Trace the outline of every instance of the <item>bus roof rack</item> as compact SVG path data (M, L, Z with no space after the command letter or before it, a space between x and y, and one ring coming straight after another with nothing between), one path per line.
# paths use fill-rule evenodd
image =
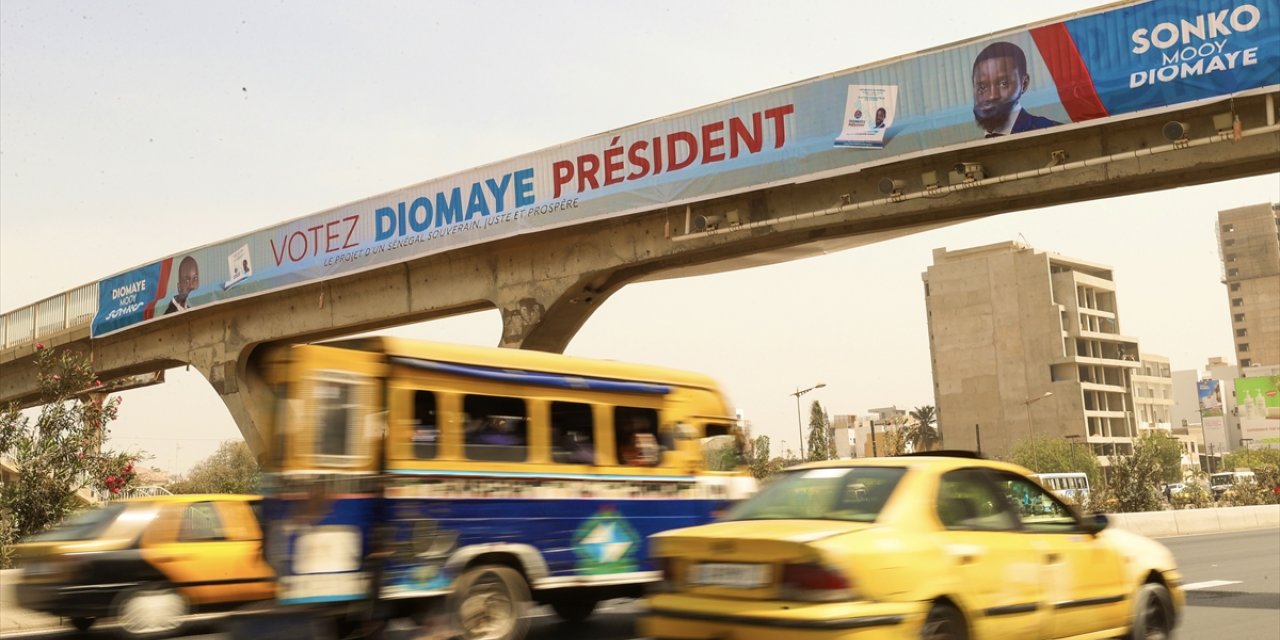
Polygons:
M985 460L987 458L978 452L966 450L952 449L954 450L947 450L925 451L902 454L907 457L921 457L925 456L932 457L947 457Z

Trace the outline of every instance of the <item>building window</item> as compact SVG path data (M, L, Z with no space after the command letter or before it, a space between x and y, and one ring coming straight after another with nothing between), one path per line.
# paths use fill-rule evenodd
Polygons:
M1235 262L1237 258L1235 254L1227 254L1226 257L1226 261L1229 262Z
M1247 328L1241 328L1236 330L1236 336L1239 337L1243 337L1247 335L1248 335Z
M1234 239L1230 238L1224 240L1224 246L1232 246L1234 243Z
M1230 224L1226 224L1222 225L1222 231L1227 232L1233 232L1234 230L1234 225L1229 223Z
M1245 314L1243 313L1233 314L1233 321L1238 322L1245 322Z
M1244 352L1248 352L1249 350L1249 344L1247 343L1240 343L1238 346L1238 351L1242 353Z
M1251 366L1251 360L1247 359L1242 359L1240 362L1240 366L1243 367L1247 367Z
M1231 277L1235 277L1239 275L1239 270L1234 268L1228 271L1228 276Z
M1230 286L1230 291L1235 292L1235 291L1239 291L1241 287L1241 284L1237 282L1238 283L1231 283Z
M1233 298L1231 301L1231 306L1236 307L1243 306L1243 298Z

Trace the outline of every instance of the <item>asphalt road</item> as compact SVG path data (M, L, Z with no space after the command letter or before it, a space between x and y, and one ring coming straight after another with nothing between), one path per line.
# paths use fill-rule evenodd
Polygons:
M1166 538L1160 540L1176 555L1188 589L1188 609L1176 636L1182 640L1232 640L1271 639L1280 636L1280 530L1260 530L1236 533ZM590 620L580 625L569 625L559 622L555 615L543 606L535 609L528 640L633 640L638 604L628 601L613 601L604 605ZM43 640L98 639L117 638L110 627L79 634L63 630L6 635L5 638L39 638ZM218 620L192 625L182 637L191 640L231 640L231 635L223 632ZM386 636L388 640L436 640L429 635L397 623Z
M1237 639L1268 639L1280 637L1280 531L1272 529L1225 534L1165 538L1159 540L1174 552L1187 587L1188 609L1179 632L1179 638L1191 640L1205 638L1218 640Z

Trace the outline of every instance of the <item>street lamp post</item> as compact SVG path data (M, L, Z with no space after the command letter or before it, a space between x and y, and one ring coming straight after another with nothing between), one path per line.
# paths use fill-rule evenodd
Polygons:
M816 389L826 387L825 383L817 383L816 385L802 390L798 389L793 393L788 395L792 395L796 398L797 420L798 429L800 436L800 445L801 461L806 460L804 449L804 433L801 416L800 403L800 397L805 394Z
M1077 434L1065 435L1065 438L1071 443L1071 462L1073 467L1072 471L1082 471L1082 469L1076 467L1077 462L1076 453L1076 445L1081 436Z
M1033 465L1037 468L1033 470L1037 472L1041 472L1039 461L1038 450L1039 448L1033 432L1033 426L1031 418L1030 405L1036 402L1055 395L1052 391L1045 391L1042 395L1025 400L1024 404L1027 408L1027 416L1028 436L1032 438L1033 456Z

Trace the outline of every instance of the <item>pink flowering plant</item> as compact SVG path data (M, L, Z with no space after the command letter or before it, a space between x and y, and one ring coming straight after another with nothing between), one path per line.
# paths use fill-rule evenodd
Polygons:
M102 496L117 495L127 490L136 478L134 467L139 455L112 451L104 446L109 434L108 426L117 416L119 399L106 395L88 359L78 352L68 348L54 349L38 344L35 355L39 390L38 407L24 409L14 402L0 412L0 461L18 471L15 479L0 485L0 567L6 566L7 550L13 542L56 524L72 512L95 502Z

